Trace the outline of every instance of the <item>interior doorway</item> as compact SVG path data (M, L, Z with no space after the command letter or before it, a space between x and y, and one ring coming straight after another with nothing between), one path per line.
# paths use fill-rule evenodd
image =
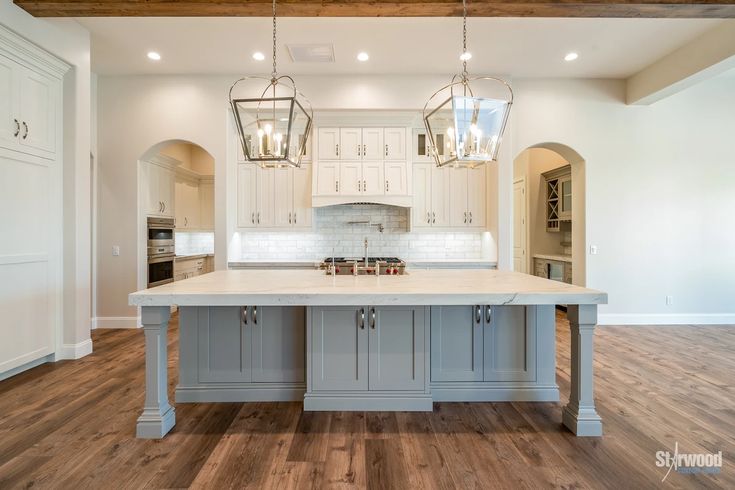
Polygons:
M541 143L525 149L514 159L513 218L513 258L514 270L582 286L586 286L586 262L585 161L574 149L559 143Z

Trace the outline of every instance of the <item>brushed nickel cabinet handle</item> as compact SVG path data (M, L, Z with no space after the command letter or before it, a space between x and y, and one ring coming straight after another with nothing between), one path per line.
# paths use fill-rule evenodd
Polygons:
M361 308L358 313L358 317L357 321L358 325L359 328L364 330L365 326L365 309Z
M258 210L257 215L257 224L260 224L260 213Z
M258 321L257 320L257 306L253 306L253 323L257 325Z
M185 221L184 226L188 226L188 219L189 218L185 217Z
M365 156L366 154L366 145L363 145L362 148L362 156Z
M22 124L24 129L24 133L22 137L23 141L24 140L28 137L29 132L29 128L26 122L24 121Z
M361 156L361 145L358 144L357 147L357 155L360 156Z
M338 158L339 154L339 144L335 145L335 154Z
M296 224L297 222L297 213L295 210L293 213L293 224Z
M472 221L472 214L473 213L469 212L469 222L471 225Z
M243 324L246 325L248 324L248 306L244 306L242 309L242 314Z
M292 224L292 214L290 211L288 215L288 220L289 224Z
M370 318L371 325L370 325L373 330L375 329L376 325L376 315L375 308L371 308L371 312L370 310L371 316L371 320Z
M478 305L476 307L476 316L475 314L476 323L480 324L482 316L481 313L481 307L482 306Z
M487 305L486 308L486 316L485 320L487 324L491 323L492 315L492 311L491 306Z
M20 131L20 124L18 120L14 118L14 122L16 127L13 137L17 137L19 135Z
M335 188L336 192L339 192L339 181L337 181L339 180L335 181Z
M467 221L467 213L465 210L464 215L464 222L466 225Z
M432 212L432 223L433 225L436 221L435 214L435 212Z
M386 180L385 183L385 191L388 192L389 188L388 180Z
M427 214L427 224L431 224L431 215L428 211Z
M255 224L255 212L252 212L251 215L251 223L254 224Z
M389 154L389 147L387 143L385 146L385 156L387 157Z
M365 192L367 191L367 187L366 180L363 180L363 191Z

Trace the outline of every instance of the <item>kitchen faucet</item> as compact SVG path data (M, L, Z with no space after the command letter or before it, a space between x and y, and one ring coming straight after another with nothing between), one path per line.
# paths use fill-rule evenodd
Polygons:
M369 238L365 237L364 242L364 263L365 267L368 267L368 239Z

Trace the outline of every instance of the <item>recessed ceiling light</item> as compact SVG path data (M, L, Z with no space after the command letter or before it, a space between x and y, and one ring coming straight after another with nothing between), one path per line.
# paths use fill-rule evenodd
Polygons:
M464 53L460 55L460 60L465 61L469 60L472 58L472 54L468 52L464 52Z
M261 52L254 52L252 56L254 60L258 61L262 61L265 59L265 55Z
M566 54L564 58L565 61L573 61L577 59L578 57L578 53L574 52L569 52L571 53Z
M161 55L157 52L153 51L151 51L147 53L147 57L151 60L155 61L159 61L161 59Z
M368 53L364 52L360 52L357 56L357 59L360 61L366 61L370 58L369 57Z

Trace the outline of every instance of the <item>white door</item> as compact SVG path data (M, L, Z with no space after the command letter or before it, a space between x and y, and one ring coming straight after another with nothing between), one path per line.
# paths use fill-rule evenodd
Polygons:
M293 222L293 191L294 187L293 182L294 174L292 168L278 168L269 170L274 173L274 188L275 192L274 205L274 226L279 227L290 227Z
M384 157L387 160L406 160L406 132L405 128L385 128L384 133L384 144L385 148Z
M429 164L431 171L431 225L437 227L446 227L450 226L451 214L451 199L450 174L455 169L441 168L437 167L433 164Z
M275 175L275 169L257 167L257 201L256 224L260 227L270 227L275 226L275 206L276 198Z
M56 119L58 82L27 69L23 69L20 78L20 119L21 123L20 144L40 156L53 157L56 149Z
M16 64L3 56L0 56L0 146L12 149L17 149L21 128L19 118L20 118L18 106L19 97L17 92L16 71L18 68Z
M431 190L432 180L432 166L429 164L416 164L413 168L412 176L413 180L413 199L412 216L413 226L418 228L431 226L431 209L432 203L431 198L432 194Z
M362 128L362 148L361 155L364 160L383 160L383 128Z
M486 166L482 165L474 169L468 169L467 194L468 226L478 228L485 228L486 224L486 174Z
M367 195L384 195L385 182L384 175L384 165L382 161L365 161L362 165L363 193Z
M339 189L341 195L357 195L362 193L362 163L358 161L359 162L342 162L340 165Z
M526 217L526 209L525 180L522 179L514 182L513 193L513 255L514 271L518 272L527 273Z
M360 160L362 153L362 128L340 128L340 160Z
M238 164L238 179L237 183L238 187L237 197L238 203L238 227L245 228L249 228L257 226L256 222L257 202L257 166L253 164Z
M321 160L335 160L340 158L340 132L339 128L319 128L318 133L318 158Z
M384 165L385 179L385 195L407 195L407 166L406 162L390 162L386 161Z
M311 203L312 191L312 178L311 173L312 169L312 165L303 165L299 168L293 168L293 226L300 227L312 227L312 217L313 211Z
M469 218L467 204L468 182L468 170L465 168L449 168L447 171L449 175L450 187L450 225L454 227L464 227L469 225Z
M339 193L340 164L337 162L321 161L317 163L316 170L317 174L316 191L317 195L338 195Z

